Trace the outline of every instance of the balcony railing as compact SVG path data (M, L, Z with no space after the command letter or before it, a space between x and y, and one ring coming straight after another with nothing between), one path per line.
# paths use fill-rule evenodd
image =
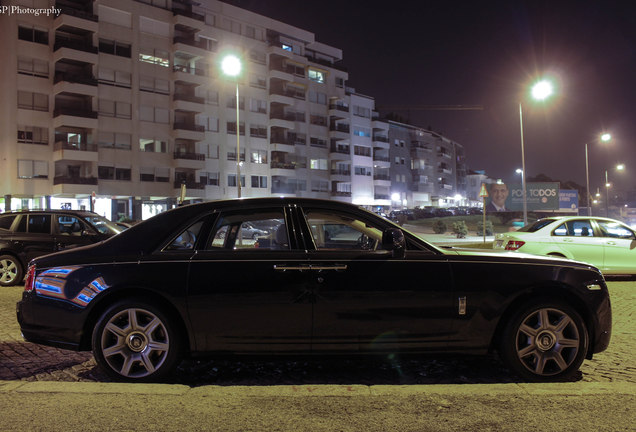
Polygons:
M54 51L63 48L68 48L81 51L97 54L98 52L98 48L89 43L77 41L67 40L56 40L54 44Z
M329 128L330 131L335 131L339 132L348 133L350 132L350 127L349 125L337 124L331 124Z
M351 192L339 191L331 191L331 195L334 196L346 197L350 197L351 196Z
M345 147L341 146L333 146L333 144L330 148L330 152L333 153L347 154L348 156L350 153L350 147L348 146Z
M388 162L390 161L390 157L388 156L386 156L374 154L373 159L375 161L381 161Z
M69 15L72 16L96 22L98 22L98 17L92 13L76 9L70 6L68 6L57 3L55 7L61 10L61 14Z
M180 188L182 184L185 184L187 190L188 189L196 189L198 190L205 189L205 183L202 183L194 181L189 181L175 180L173 184L173 185L175 189Z
M90 118L97 119L98 117L98 113L94 111L88 109L76 108L64 107L60 107L55 109L53 114L55 118L56 117L63 115L78 117Z
M179 8L175 8L173 7L172 11L174 15L179 15L184 16L203 22L205 22L205 16L200 14L199 14Z
M205 98L201 97L193 96L195 95L179 94L175 93L173 96L173 100L176 101L184 101L196 103L200 104L204 104L205 102Z
M292 170L296 168L296 164L289 162L276 162L272 161L270 165L272 169L292 169Z
M96 152L98 151L98 145L91 143L75 143L64 141L56 141L54 144L54 151L65 150L81 151Z
M388 200L390 199L390 195L386 194L374 194L374 199L379 200Z
M332 110L336 110L345 112L349 112L349 108L350 107L337 104L329 104L329 109Z
M213 52L213 50L209 49L208 45L207 45L206 41L198 41L194 40L196 39L176 36L172 39L174 43L181 43L190 46L194 47L199 48L206 51Z
M376 135L373 136L373 141L382 142L388 143L389 141L388 137L384 136Z
M205 130L204 126L193 124L195 123L175 122L173 126L173 129L177 129L186 130L197 132L205 132Z
M182 65L176 64L174 65L173 66L173 71L185 73L193 75L208 77L209 75L205 69L193 67L186 65Z
M373 178L376 180L390 181L390 175L386 174L374 174Z
M66 82L97 86L98 82L92 75L80 74L73 74L68 72L64 72L56 71L54 77L54 83L62 82L62 81Z
M63 184L89 185L97 185L99 180L95 177L82 177L60 176L55 176L54 179L54 185Z
M199 153L189 152L175 151L173 154L173 158L176 159L182 159L193 160L204 161L205 159L205 154Z
M351 175L351 170L349 169L332 169L331 172L332 175L336 175L349 176Z

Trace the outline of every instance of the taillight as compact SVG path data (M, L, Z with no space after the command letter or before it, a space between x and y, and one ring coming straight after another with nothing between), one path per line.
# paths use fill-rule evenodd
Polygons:
M525 242L524 241L514 240L509 240L505 247L505 250L517 250L525 244Z
M34 287L35 273L35 267L34 265L30 265L28 269L27 276L26 275L25 289L24 287L25 292L29 292L33 291Z

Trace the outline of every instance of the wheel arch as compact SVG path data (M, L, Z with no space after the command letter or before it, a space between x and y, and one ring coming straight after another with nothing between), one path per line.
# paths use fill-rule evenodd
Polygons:
M83 326L80 347L81 350L91 350L91 344L92 334L97 322L104 312L112 305L118 301L126 299L139 299L151 304L161 309L175 324L178 330L182 344L183 352L190 352L190 341L186 324L185 319L174 305L174 304L163 296L151 290L138 287L132 288L122 288L106 293L92 309Z
M564 285L556 284L537 286L536 287L516 298L507 306L497 325L489 346L489 351L492 352L498 349L505 328L517 310L529 303L542 299L549 301L560 301L567 304L574 309L583 319L588 332L588 349L586 354L586 358L590 359L594 351L594 342L595 326L591 311L586 306L580 298Z

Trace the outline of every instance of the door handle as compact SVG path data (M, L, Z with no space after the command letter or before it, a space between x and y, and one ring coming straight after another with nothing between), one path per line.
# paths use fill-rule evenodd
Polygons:
M330 270L339 271L343 271L347 269L347 265L345 264L324 265L320 264L316 265L310 264L288 265L282 264L275 264L273 267L275 271L286 271L290 270L297 271L313 270L317 271Z
M607 241L606 244L609 245L616 245L616 242L614 241Z
M573 239L565 238L564 237L563 241L566 242L570 243L573 242Z

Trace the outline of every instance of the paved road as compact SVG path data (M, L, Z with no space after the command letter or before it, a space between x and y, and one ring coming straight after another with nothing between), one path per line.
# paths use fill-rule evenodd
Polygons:
M173 379L174 383L192 386L209 385L247 385L360 384L364 385L405 384L510 383L515 382L497 358L440 357L416 360L408 359L335 360L287 361L184 361ZM21 296L22 287L0 288L0 380L75 382L107 382L111 381L97 367L91 353L80 353L23 342L15 316L15 304ZM579 382L606 383L611 382L636 383L636 342L633 337L636 332L636 324L633 319L635 310L636 282L609 282L612 301L614 322L612 340L608 350L595 356L593 360L586 360L581 369Z

